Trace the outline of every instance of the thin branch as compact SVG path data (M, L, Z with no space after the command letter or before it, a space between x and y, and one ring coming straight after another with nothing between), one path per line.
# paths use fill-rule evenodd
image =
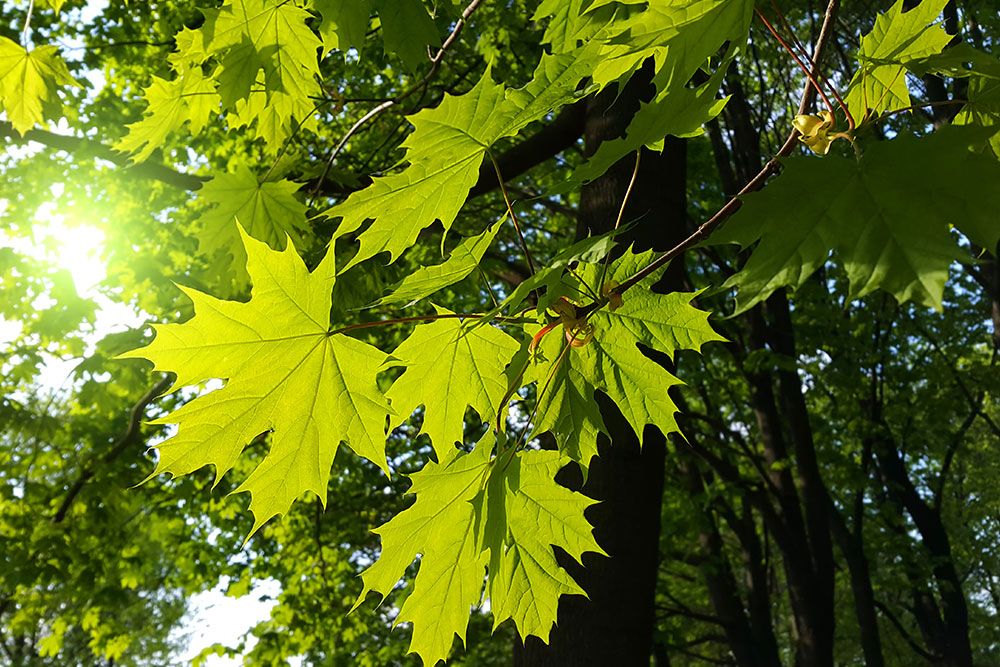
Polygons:
M925 651L909 634L901 622L884 603L877 600L873 603L885 616L914 652L915 652L930 663L936 663L939 657Z
M625 209L638 175L642 151L641 148L636 151L636 156L634 168L631 178L623 198L613 231L617 231L623 218ZM596 285L596 289L599 294L603 292L603 288L607 273L611 257L611 252L605 256L600 279Z
M493 156L491 151L487 150L486 153L494 167L502 194L506 204L508 213L514 226L531 275L534 275L535 271L532 258L516 216L513 210L511 201L504 185L504 180L498 164Z
M790 47L759 9L755 5L754 10L757 15L780 44L793 58L800 68L806 75L808 80L820 95L832 117L835 113L833 106L815 77L802 61L794 49ZM853 130L853 120L848 113L848 119Z
M167 166L146 161L130 164L131 160L127 155L116 151L110 147L88 138L63 135L39 129L29 129L23 136L14 131L10 121L0 121L0 139L7 139L15 144L25 144L35 142L56 150L64 151L78 158L90 157L110 162L124 169L127 174L159 181L177 188L189 190L199 190L208 178L179 172Z
M173 383L168 377L164 377L146 392L132 407L126 429L106 455L99 462L106 464L113 461L124 452L138 434L142 418L146 407ZM95 468L87 466L76 481L71 485L58 509L52 519L52 523L57 524L63 522L72 504L84 486L95 474Z
M391 107L399 104L417 91L422 89L432 80L439 70L447 51L457 40L468 19L483 0L473 0L466 8L437 53L431 59L431 68L419 81L395 97L375 107L358 120L348 131L334 149L313 191L313 196L318 195L323 182L328 175L334 161L351 137L369 121Z
M139 46L160 47L171 46L175 44L175 40L171 39L163 42L152 42L144 40L134 40L101 44L88 45L80 48L93 50L100 49L107 49L128 46Z
M711 235L719 225L741 208L742 202L739 197L762 188L770 176L777 172L781 166L777 158L789 156L798 143L799 132L793 129L782 148L777 153L743 189L724 206L709 220L703 224L689 237L610 291L614 295L621 295L627 290L667 264L672 260ZM839 6L839 0L830 0L826 10L822 29L815 48L813 60L813 74L819 69L815 64L820 60L824 49L833 32L833 26ZM814 98L816 90L812 85L807 85L800 102L799 114L805 113ZM596 302L582 309L582 315L586 315L604 305L600 302Z

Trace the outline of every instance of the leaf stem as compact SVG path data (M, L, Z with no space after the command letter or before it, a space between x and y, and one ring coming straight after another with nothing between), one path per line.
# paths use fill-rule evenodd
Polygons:
M518 448L524 439L536 415L542 398L550 385L555 374L562 362L565 358L567 353L572 347L568 340L563 343L563 348L559 356L553 366L547 378L545 383L537 394L533 409L513 446L514 451Z
M617 231L621 223L627 203L629 199L638 175L642 150L641 148L636 150L636 158L633 172L629 184L627 188L614 226L614 231ZM610 253L605 256L600 278L596 287L598 294L603 293L603 287L611 258Z
M450 319L475 319L485 317L481 314L448 313L432 315L413 316L353 324L330 330L326 334L331 335L343 333L354 330L378 327L404 323ZM523 324L534 323L533 319L502 317L492 317L492 320L507 324Z
M507 208L508 213L515 228L529 269L529 273L533 276L535 272L533 261L521 229L513 210L511 201L505 186L503 177L498 164L493 156L491 151L487 148L486 153L494 167L499 182L499 186L504 198Z
M483 0L472 0L465 9L439 50L431 59L431 68L420 80L395 97L380 104L368 112L353 124L334 149L313 191L313 197L317 196L336 158L343 149L350 138L370 120L391 107L397 105L428 84L438 72L448 49L454 44L469 18Z

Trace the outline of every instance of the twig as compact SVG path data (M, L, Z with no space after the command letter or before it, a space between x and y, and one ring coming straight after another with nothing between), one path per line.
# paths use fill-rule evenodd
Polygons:
M147 405L155 399L172 384L170 378L164 377L146 392L133 406L130 412L128 424L123 434L119 437L110 451L99 461L106 464L113 461L122 454L139 432L140 423ZM94 467L88 466L68 490L60 506L52 518L52 523L58 524L64 520L72 504L86 483L95 475Z
M778 171L781 165L777 158L789 156L798 143L799 132L793 129L781 149L741 191L721 208L711 219L704 223L689 237L610 291L612 295L620 295L633 286L693 246L710 236L720 224L729 218L743 205L739 197L761 189L769 177ZM830 0L825 13L823 25L814 51L813 64L813 73L818 72L818 65L825 47L833 31L833 26L839 5L839 0ZM805 113L815 97L816 90L811 84L807 84L800 101L799 114ZM605 304L602 302L595 302L582 309L579 314L584 317Z
M35 3L34 0L30 0L22 29L22 42L25 48L27 48L30 27L30 23Z
M614 231L617 231L622 221L625 209L638 175L642 150L641 148L636 151L636 157L634 169L628 186L624 195L623 199L614 227ZM605 257L600 279L596 287L599 294L603 292L603 287L607 273L612 253L608 253Z
M517 233L528 267L530 275L534 275L535 271L533 261L521 229L513 210L511 201L509 197L505 186L503 177L498 164L493 156L491 151L487 150L486 153L494 167L499 182L499 186L503 195L507 208L508 213Z
M334 149L313 191L313 196L317 195L335 160L353 134L354 134L370 120L391 107L399 104L414 93L426 86L439 70L445 54L458 38L468 19L478 6L482 0L472 0L466 8L439 50L431 59L431 68L419 81L395 97L375 107L358 120L348 131Z

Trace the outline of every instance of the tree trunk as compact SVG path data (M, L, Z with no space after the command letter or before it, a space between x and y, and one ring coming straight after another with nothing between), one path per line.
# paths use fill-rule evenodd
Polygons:
M593 460L583 492L601 502L586 513L595 526L595 537L611 558L586 553L582 569L568 558L559 559L587 592L590 600L579 596L563 597L559 606L558 623L547 646L533 636L524 644L516 643L513 660L516 667L596 666L649 667L655 618L654 595L657 574L665 449L664 437L654 427L645 428L642 446L614 403L599 394L602 414L612 439L601 438L598 457ZM638 221L630 235L638 248L667 249L684 236L686 147L684 141L668 139L662 155L644 151L639 170L622 222ZM613 227L633 173L635 159L630 155L582 190L579 223L581 234L606 232ZM648 73L641 71L617 98L612 94L599 96L589 101L585 129L585 150L590 155L602 141L621 136L637 107L642 93L648 86ZM578 489L582 480L577 470L568 468L559 481ZM680 288L680 270L668 270L667 289Z

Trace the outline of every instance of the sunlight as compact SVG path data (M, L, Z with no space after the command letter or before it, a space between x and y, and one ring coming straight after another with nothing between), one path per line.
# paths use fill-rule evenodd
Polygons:
M34 229L36 246L44 248L46 257L59 268L67 270L71 275L75 286L80 296L93 296L93 289L107 277L100 256L106 236L102 230L87 224L69 224L66 216L55 212L55 205L46 204L39 208L38 217L43 222Z

